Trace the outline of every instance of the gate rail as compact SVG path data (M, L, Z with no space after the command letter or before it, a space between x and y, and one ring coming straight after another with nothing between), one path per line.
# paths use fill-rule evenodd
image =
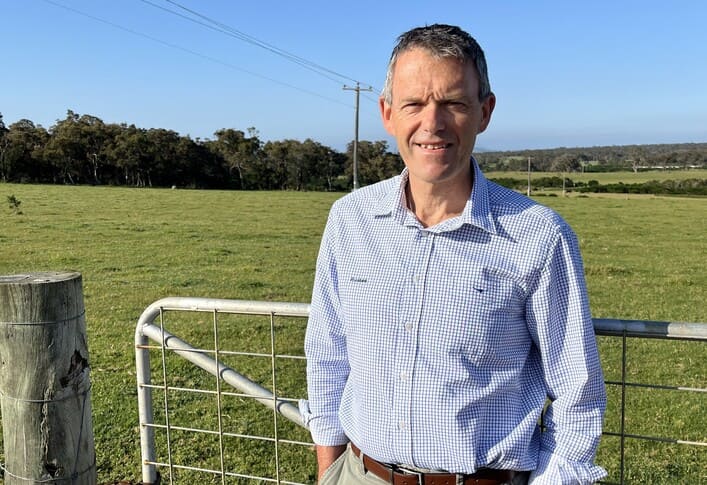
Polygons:
M306 318L309 314L309 304L181 297L170 297L156 301L144 310L138 321L135 334L137 386L142 466L142 480L145 485L159 483L158 467L168 467L171 483L174 468L183 468L220 475L222 484L227 477L250 478L268 482L298 484L279 479L278 443L287 442L311 447L311 442L288 441L277 437L277 420L279 415L300 426L304 426L297 407L292 403L296 399L280 397L219 361L219 354L229 353L218 348L218 314L264 315L270 317L271 351L270 355L258 354L272 359L272 380L274 389L276 380L274 360L278 358L304 359L304 356L278 355L274 350L275 317L297 317ZM219 430L212 432L219 435L221 446L221 470L214 470L172 464L170 444L170 428L185 431L205 431L170 426L167 398L167 379L164 359L166 351L171 351L214 376L219 376L215 393L219 399L218 414ZM275 444L276 478L258 477L228 472L224 469L222 440L224 436L250 437L224 432L221 427L220 396L228 394L219 387L221 380L243 393L238 395L254 399L272 410L275 424ZM596 336L622 337L621 381L606 381L607 385L621 386L620 429L618 433L605 431L604 435L620 437L620 483L624 483L624 440L628 438L707 447L707 442L700 442L625 433L625 421L626 387L641 387L707 393L707 389L687 387L632 383L626 381L627 337L702 341L707 343L707 324L695 323L606 319L593 319ZM164 313L170 311L205 312L213 314L214 349L198 349L164 329ZM165 424L154 424L152 389L165 390ZM151 385L150 350L161 350L162 359L163 385ZM166 463L157 461L154 429L166 429L168 459ZM190 391L190 389L168 388L172 390ZM160 345L149 345L152 340Z

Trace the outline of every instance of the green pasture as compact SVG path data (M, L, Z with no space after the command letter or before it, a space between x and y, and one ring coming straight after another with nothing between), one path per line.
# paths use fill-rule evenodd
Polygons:
M531 172L531 180L536 180L544 177L563 176L570 179L576 183L579 182L587 183L590 181L595 180L602 185L612 184L621 182L625 184L635 184L644 183L657 180L672 180L703 179L707 178L707 169L691 169L689 170L651 170L634 172ZM522 180L527 180L527 172L523 171L498 171L485 173L487 178L512 178Z
M341 193L202 191L0 184L0 275L37 271L76 270L82 272L91 364L93 421L100 483L141 479L133 344L136 320L149 303L169 295L299 302L309 302L318 245L330 205ZM590 196L537 198L563 215L577 231L584 257L593 315L597 317L696 322L707 322L707 198ZM704 394L634 388L628 389L626 432L694 441L707 441L707 402ZM629 381L707 388L707 347L704 343L629 339ZM626 483L707 483L707 448L626 439ZM220 322L221 349L270 351L269 319L222 315ZM222 422L227 431L246 434L273 432L271 413L238 396L224 397ZM169 394L172 423L214 429L216 404L210 395ZM225 441L229 467L272 475L272 445L233 437ZM179 432L171 438L174 458L192 465L218 468L217 439ZM212 346L211 314L165 314L165 327L199 345ZM315 462L310 449L286 445L280 451L287 480L312 482ZM305 397L303 361L279 362L277 392L296 397ZM278 319L276 337L278 352L300 354L304 320ZM213 379L167 356L171 386L214 388ZM224 357L229 364L270 388L270 360L236 355ZM621 377L621 338L599 337L606 379L617 380ZM610 471L609 481L618 482L618 438L605 437L597 461ZM605 429L619 432L618 388L611 386ZM279 436L302 441L307 435L284 422ZM212 482L209 476L180 473L178 483ZM162 378L158 351L153 360L156 383ZM156 393L156 418L162 419L162 394ZM585 174L603 184L612 174ZM156 433L161 451L166 445L163 433ZM7 203L12 195L20 205ZM237 479L228 483L250 483Z

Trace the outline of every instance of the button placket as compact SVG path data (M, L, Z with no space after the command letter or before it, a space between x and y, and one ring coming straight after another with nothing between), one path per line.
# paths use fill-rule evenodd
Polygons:
M426 231L417 231L416 235L409 242L409 251L407 255L407 277L402 283L402 290L400 324L398 328L398 345L394 359L395 365L395 372L393 412L397 422L397 435L396 440L407 449L412 460L412 444L411 427L412 421L411 408L413 384L412 380L417 352L419 320L424 296L425 273L427 268L432 239Z

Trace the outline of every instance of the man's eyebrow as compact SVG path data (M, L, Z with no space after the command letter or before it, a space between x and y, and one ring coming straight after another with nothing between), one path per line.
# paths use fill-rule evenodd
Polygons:
M422 97L418 96L407 96L399 99L400 102L403 103L414 102L418 102L422 101Z
M432 96L428 98L421 97L417 96L410 96L398 99L399 104L404 104L426 102L430 101L443 104L451 103L456 102L470 103L473 98L465 94L461 93L459 94L454 94L446 95L439 99Z
M472 98L464 92L460 92L456 93L452 92L444 96L440 101L446 101L444 102L453 101L464 101L469 102Z

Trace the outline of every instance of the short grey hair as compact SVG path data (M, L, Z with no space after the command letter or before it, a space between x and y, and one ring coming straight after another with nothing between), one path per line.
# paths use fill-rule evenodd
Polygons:
M474 38L459 27L442 24L435 24L428 26L415 28L400 35L392 53L389 63L384 87L382 95L387 105L392 103L392 94L393 73L397 60L401 53L417 48L425 49L433 56L437 58L454 58L464 63L470 62L475 66L479 79L479 100L483 101L492 93L488 77L487 66L484 53L480 46Z

